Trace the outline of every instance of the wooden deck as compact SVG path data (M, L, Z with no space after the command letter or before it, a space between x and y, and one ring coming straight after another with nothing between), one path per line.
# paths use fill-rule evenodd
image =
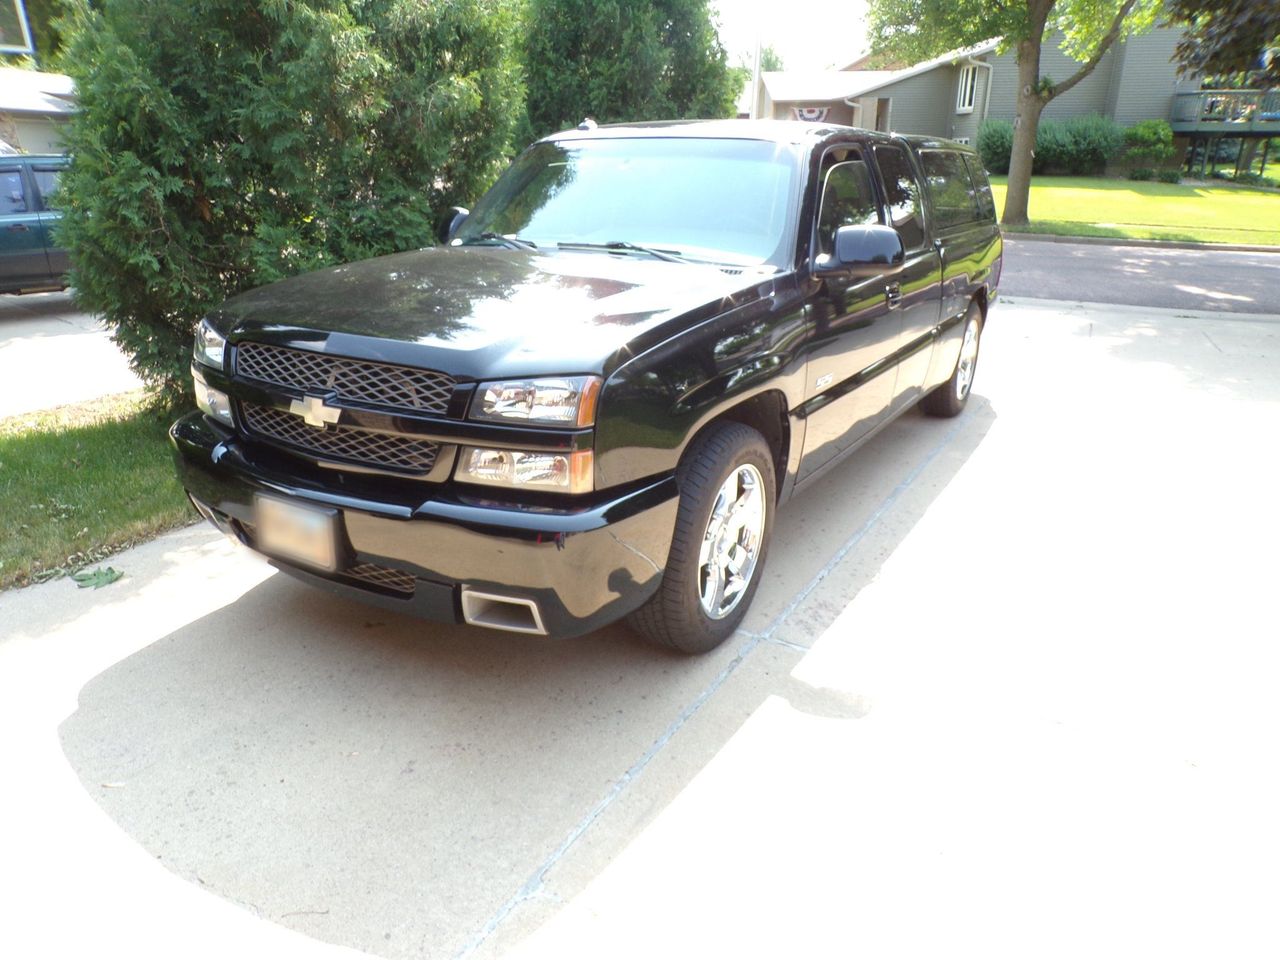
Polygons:
M1209 90L1175 95L1171 123L1174 133L1181 134L1220 135L1230 137L1280 137L1280 90Z

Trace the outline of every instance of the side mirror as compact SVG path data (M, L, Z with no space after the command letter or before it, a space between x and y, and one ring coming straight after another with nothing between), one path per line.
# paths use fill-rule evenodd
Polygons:
M845 225L836 230L834 256L822 257L817 265L817 272L822 274L841 273L860 278L891 275L901 270L905 259L905 250L900 236L894 228L882 225L855 226Z
M469 209L455 206L450 208L450 213L442 221L437 236L441 243L448 243L456 234L458 230L469 216Z

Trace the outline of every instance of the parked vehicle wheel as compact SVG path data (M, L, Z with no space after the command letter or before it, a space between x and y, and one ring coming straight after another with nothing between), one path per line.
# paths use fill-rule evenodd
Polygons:
M678 476L681 494L674 536L663 580L656 594L629 618L634 629L653 642L688 653L703 653L715 648L732 634L743 617L757 588L771 532L776 495L773 459L765 439L756 430L739 423L723 423L698 440L683 461Z
M929 415L940 417L954 417L964 409L971 390L978 359L983 320L981 310L977 303L970 303L965 319L963 336L960 351L954 371L948 380L922 398L920 405L922 410Z

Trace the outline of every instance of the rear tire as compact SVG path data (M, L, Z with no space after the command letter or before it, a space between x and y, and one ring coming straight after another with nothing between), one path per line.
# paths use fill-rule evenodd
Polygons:
M732 421L712 427L687 453L678 471L680 499L673 539L661 585L653 597L628 618L632 627L649 641L690 654L709 652L730 636L742 620L758 586L771 533L776 494L773 456L763 436L750 427Z
M976 302L971 302L965 316L961 347L954 370L950 378L921 399L920 406L925 413L938 417L954 417L964 409L970 393L978 359L983 322L981 309Z

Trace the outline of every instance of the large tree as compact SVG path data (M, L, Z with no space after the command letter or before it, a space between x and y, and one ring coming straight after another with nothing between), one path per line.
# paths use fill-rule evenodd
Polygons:
M1187 29L1176 50L1185 72L1215 76L1244 75L1252 84L1280 87L1280 3L1260 0L1167 0L1167 15L1175 22Z
M1160 8L1159 0L904 0L870 0L873 49L910 60L923 60L1000 36L1004 47L1015 49L1018 72L1016 113L1003 224L1026 225L1034 146L1040 117L1046 105L1077 85L1088 76L1119 37L1150 26ZM1064 50L1080 64L1068 77L1054 78L1041 73L1042 44L1060 33Z
M451 204L468 201L484 189L505 162L522 104L516 48L519 12L513 0L176 0L68 0L72 13L61 25L65 68L76 81L80 108L68 127L67 145L75 160L63 179L61 240L70 250L77 300L106 319L140 375L171 397L186 389L192 331L203 313L235 292L316 267L430 244L439 219Z
M526 11L525 63L530 134L541 135L575 124L588 116L603 122L731 116L738 90L706 0L529 0Z

